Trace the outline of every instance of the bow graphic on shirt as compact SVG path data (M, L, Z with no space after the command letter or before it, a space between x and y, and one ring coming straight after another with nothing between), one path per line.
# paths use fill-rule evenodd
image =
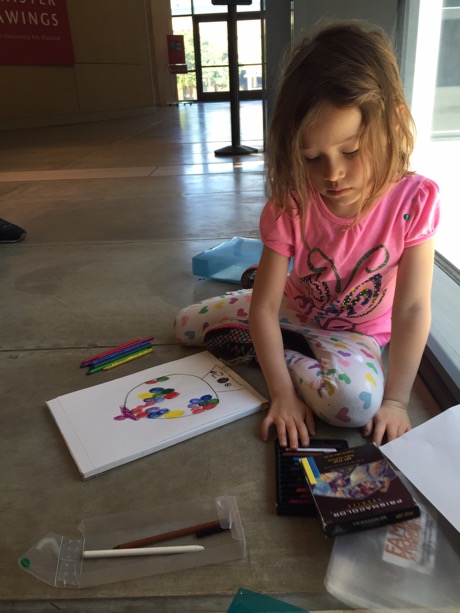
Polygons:
M343 283L332 258L328 256L319 248L312 249L308 254L307 265L311 273L299 279L305 288L305 294L296 296L296 302L307 318L312 318L322 327L335 327L333 321L363 317L373 311L382 301L386 294L386 289L382 289L382 275L378 271L384 268L389 260L389 253L385 245L379 245L365 253L355 265L347 281ZM369 276L362 282L348 291L358 273L364 270ZM380 261L377 265L370 266L370 258Z

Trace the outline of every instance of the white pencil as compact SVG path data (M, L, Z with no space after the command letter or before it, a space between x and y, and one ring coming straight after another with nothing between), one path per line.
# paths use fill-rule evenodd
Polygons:
M298 449L291 448L287 448L286 451L293 452L317 452L330 453L337 452L337 448L324 448L306 447L308 448L300 447L296 448Z
M87 550L82 552L82 557L85 558L122 557L129 556L137 556L158 555L175 554L197 552L205 550L203 546L191 545L189 546L179 546L147 547L124 549L94 550Z

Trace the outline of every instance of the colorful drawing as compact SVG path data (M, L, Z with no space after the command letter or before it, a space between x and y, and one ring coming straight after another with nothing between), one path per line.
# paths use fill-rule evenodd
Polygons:
M242 386L231 377L228 372L223 371L217 364L203 377L187 374L173 374L163 375L137 385L128 392L123 403L120 407L121 414L114 417L116 421L130 420L137 421L144 418L151 419L171 419L196 415L216 408L219 403L219 393L241 390Z

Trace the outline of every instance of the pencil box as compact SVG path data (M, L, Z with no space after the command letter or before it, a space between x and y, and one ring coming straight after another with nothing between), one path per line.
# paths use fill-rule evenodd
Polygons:
M200 253L192 258L192 271L194 275L207 278L240 284L243 272L250 266L258 264L261 256L263 245L260 239L239 237L233 237L232 239Z
M246 557L246 546L243 528L235 496L221 496L217 498L205 498L161 506L145 507L115 514L84 519L79 526L80 535L70 536L48 533L18 559L19 567L48 584L60 588L84 588L171 572L234 560ZM89 560L83 553L98 550L119 550L125 547L133 547L148 540L160 546L180 546L201 545L204 549L198 552L118 557L98 557ZM203 530L204 525L220 524L220 530Z
M308 486L306 482L303 469L300 463L301 458L348 449L348 442L343 439L317 439L310 440L310 446L306 448L301 447L296 450L279 446L279 440L275 438L276 491L276 511L278 515L283 516L287 515L294 516L315 516L316 512L314 503Z

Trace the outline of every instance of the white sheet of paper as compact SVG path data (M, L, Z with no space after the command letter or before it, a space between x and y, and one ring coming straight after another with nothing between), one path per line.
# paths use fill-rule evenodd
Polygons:
M395 440L381 446L381 450L386 456L456 529L460 532L460 404L432 418Z

